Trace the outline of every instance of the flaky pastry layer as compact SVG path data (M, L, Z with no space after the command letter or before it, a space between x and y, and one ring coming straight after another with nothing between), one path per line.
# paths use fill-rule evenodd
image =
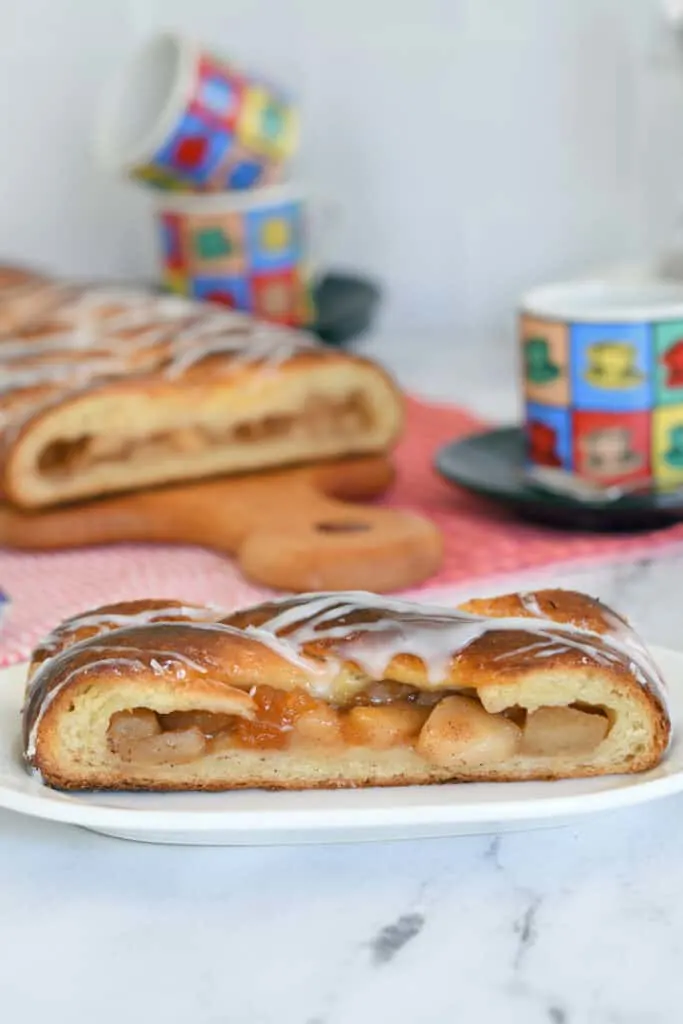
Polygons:
M457 611L382 599L366 594L316 594L268 604L223 617L218 611L156 601L94 610L67 622L36 649L23 717L26 760L50 785L67 788L223 790L244 787L291 788L415 784L453 781L549 779L647 770L661 759L671 735L662 682L649 654L624 620L595 600L573 592L545 591L470 603Z
M386 374L371 361L324 347L307 334L193 301L113 288L64 289L59 305L0 341L0 460L3 494L20 507L40 508L84 498L170 482L385 450L392 445L401 430L402 404L399 391Z

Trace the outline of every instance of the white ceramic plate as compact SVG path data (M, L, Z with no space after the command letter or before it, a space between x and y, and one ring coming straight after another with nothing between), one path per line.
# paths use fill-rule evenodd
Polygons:
M203 845L256 845L381 840L477 834L558 826L586 815L630 806L683 791L683 654L656 648L654 653L669 684L675 739L663 763L651 772L639 775L546 782L453 785L328 791L290 792L245 791L221 794L68 794L51 790L27 774L21 762L19 726L26 666L0 670L0 806L23 814L78 825L110 836L146 842Z

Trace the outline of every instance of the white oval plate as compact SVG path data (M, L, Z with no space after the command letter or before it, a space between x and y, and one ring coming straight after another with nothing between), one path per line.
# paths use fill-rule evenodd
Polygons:
M664 762L645 774L547 782L462 784L330 791L274 792L251 790L217 794L189 793L168 794L104 793L70 794L49 789L28 774L22 764L19 731L26 665L0 670L0 807L27 815L77 825L103 834L137 841L199 845L258 845L371 841L490 833L558 826L587 815L642 803L683 791L683 654L656 648L654 654L669 685L671 713L675 737Z

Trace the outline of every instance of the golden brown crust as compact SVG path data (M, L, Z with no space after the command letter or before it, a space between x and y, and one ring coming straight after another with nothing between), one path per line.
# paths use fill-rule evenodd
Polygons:
M266 784L260 774L246 775L226 786L224 782L214 780L170 783L161 781L152 774L133 780L114 779L110 771L90 777L87 788L79 781L60 772L58 766L52 769L46 764L40 771L44 781L54 788L66 791L82 791L85 787L88 791L165 792L219 792L258 789L274 792L296 792L312 790L336 790L370 788L399 788L412 786L481 783L494 783L528 781L547 782L573 778L591 778L610 774L598 767L584 767L575 771L568 770L558 771L547 770L537 771L525 778L517 772L506 775L500 772L487 771L461 773L441 771L428 774L422 772L395 774L388 778L380 778L373 772L350 779L341 777L335 778L289 780L275 777ZM635 762L620 769L619 774L638 774L652 767L655 762L643 764Z
M601 642L600 636L612 633L615 628L631 633L627 620L600 601L582 593L554 588L530 593L513 593L485 599L474 599L459 606L459 610L489 618L546 619L555 623L592 631L590 646L602 663L601 671L640 705L643 714L651 716L653 721L653 740L651 749L635 760L629 770L639 771L656 763L666 749L670 734L670 721L655 679L648 686L634 676L632 659L627 652L616 656L608 641ZM449 666L449 685L470 685L480 694L539 670L538 651L529 643L530 635L522 629L487 631L456 654ZM283 602L270 602L234 613L222 621L239 628L264 627L281 609L292 609L305 603L306 596L302 595ZM386 677L423 687L427 682L424 663L414 655L404 653L394 657L386 668ZM544 672L580 670L586 668L587 650L576 646L563 647L560 643L556 654L542 657ZM335 624L348 628L348 638L358 638L369 635L382 614L380 610L360 609L336 618ZM324 658L335 645L335 640L327 638L303 644L304 653L315 658ZM296 628L285 627L279 634L285 637ZM489 781L493 776L486 774L476 777L481 781Z
M601 633L609 632L613 628L615 620L627 627L627 620L597 599L583 593L552 588L531 592L512 593L488 598L472 599L458 606L460 610L490 617L516 617L525 618L544 617L559 623L569 623Z
M0 404L0 491L18 506L29 508L55 503L42 498L33 498L25 483L24 448L34 436L58 437L64 417L91 423L97 419L97 407L104 403L110 409L113 403L133 400L173 408L180 402L184 410L211 407L229 409L235 398L256 384L268 363L256 360L246 363L233 354L209 355L176 378L165 378L167 360L144 366L138 356L138 367L127 368L125 377L104 374L94 378L84 387L76 386L83 368L78 359L70 358L66 363L73 366L73 378L70 382L67 370L61 383L48 384L43 382L19 388L5 395ZM385 370L365 358L322 348L314 351L294 352L278 369L278 378L286 390L288 378L295 384L319 367L331 373L341 369L356 375L355 384L369 401L373 416L381 410L379 424L370 432L338 437L333 449L321 451L320 457L337 457L386 451L394 445L403 428L404 408L400 392ZM154 485L197 476L186 472L179 474L170 466L168 471L154 476ZM289 453L283 460L270 458L257 468L302 461ZM122 486L97 488L78 496L91 497L109 490L125 490ZM19 372L21 368L14 362L13 369Z
M0 350L4 340L37 318L46 315L63 301L66 293L55 281L45 274L23 267L8 265L0 265Z
M230 353L209 355L173 379L164 378L163 371L168 367L169 357L160 356L163 347L159 346L159 357L150 358L146 367L139 355L137 367L134 360L107 374L96 376L85 386L76 386L83 364L83 353L69 353L64 361L74 369L73 386L65 389L64 380L16 387L3 396L1 408L3 412L17 411L17 427L8 432L4 442L5 446L13 447L27 431L54 414L55 409L75 409L96 395L117 398L131 394L159 400L188 392L190 401L198 401L217 387L237 393L255 380L267 359L247 361L237 353ZM278 374L295 377L319 365L332 367L355 366L369 369L390 388L398 404L403 405L401 393L386 370L366 357L322 347L316 349L291 353L285 364L278 366ZM12 369L15 373L41 363L41 359L29 360L12 360ZM401 428L400 421L396 429L395 440ZM100 353L92 351L93 362ZM68 367L65 380L69 384ZM26 409L27 416L20 415Z
M23 748L28 749L32 732L40 718L40 727L34 763L46 778L58 777L59 768L51 763L51 744L63 715L82 691L99 682L109 685L117 681L116 673L112 679L111 668L115 663L123 666L128 680L137 678L171 693L187 694L189 688L199 707L203 698L223 700L238 695L241 701L259 675L278 680L283 689L305 684L306 673L249 635L219 624L178 622L157 624L119 629L104 637L95 637L66 649L35 674L29 686L23 713ZM172 665L181 666L180 674L167 674L162 670Z
M538 665L537 652L529 649L530 636L520 622L520 628L486 632L468 644L467 649L456 652L450 665L450 672L473 679L477 688L496 685L500 680ZM595 599L581 593L556 589L535 593L544 617L553 622L592 630L600 634L608 633L616 621L626 626L625 620ZM222 620L226 624L240 629L265 626L276 614L307 605L310 596L305 594L236 611ZM510 594L488 599L475 599L459 606L459 610L488 618L534 619L538 617L523 605L520 595ZM386 616L382 608L359 608L350 612L342 612L335 619L336 626L347 628L349 640L372 635L375 625ZM425 667L418 656L403 653L393 658L387 669L387 676L419 686L426 683ZM554 656L544 657L544 667L551 668L558 665L576 667L584 663L585 651L570 647ZM309 640L303 646L304 653L315 658L323 658L336 648L336 638L323 636L318 640ZM616 663L618 669L630 677L628 658L623 657ZM607 653L610 649L596 637L590 641L598 652ZM278 631L279 635L285 638L298 628L294 625ZM340 608L345 595L339 595ZM444 629L450 628L446 619Z
M36 646L32 654L28 676L29 680L43 662L81 641L104 634L141 620L151 623L164 622L214 621L221 617L221 613L200 605L162 598L158 599L144 599L106 604L70 617L63 622Z
M40 457L52 442L69 445L98 438L98 424L105 438L125 446L138 442L154 444L180 423L186 434L179 441L175 467L169 463L148 481L132 477L129 489L175 480L196 477L296 462L296 450L271 451L252 467L238 461L234 468L210 458L200 465L196 458L179 467L185 444L226 447L235 443L229 406L250 392L256 417L299 415L306 399L306 383L311 389L310 398L331 402L349 399L355 386L370 401L371 417L380 417L374 430L366 423L349 432L348 422L357 413L341 406L334 446L328 436L324 450L309 453L303 445L303 459L382 451L392 444L401 429L401 395L386 373L369 360L321 346L301 331L257 322L250 317L194 301L119 289L61 288L54 292L61 297L49 310L38 309L35 319L0 342L0 357L5 379L0 401L0 461L3 493L21 507L34 508L127 488L124 479L93 479L74 489L63 479L64 498L53 478L54 494L47 485L31 486L26 476L46 474ZM345 382L336 390L329 378L343 372ZM252 430L247 402L246 431ZM114 403L121 403L120 416L115 415ZM153 453L148 456L153 465L159 459ZM188 441L189 426L195 433Z
M550 759L450 767L421 763L411 754L399 762L383 760L338 767L333 759L314 764L306 773L291 772L291 760L247 756L237 776L166 776L109 765L88 771L86 787L146 789L307 788L555 778L642 771L656 764L666 750L671 726L660 693L656 670L621 617L591 598L571 592L545 591L467 603L474 619L445 609L432 609L358 595L314 595L261 605L214 621L187 620L197 612L179 603L150 601L103 607L97 611L98 635L85 640L83 630L93 627L82 616L65 623L36 653L44 662L30 684L24 715L24 742L29 760L52 786L83 788L85 777L62 769L59 734L71 710L90 692L115 693L129 686L133 707L156 693L170 707L206 709L249 717L254 714L252 687L265 681L280 691L306 691L338 707L362 692L372 679L388 679L428 693L475 693L488 713L495 715L511 707L604 705L608 713L628 718L639 737L621 751L616 761L584 758L554 762ZM495 616L490 627L460 643L457 631L482 616ZM166 621L139 623L139 616L163 616ZM384 645L387 657L377 663L377 644ZM368 657L376 666L369 676ZM456 646L444 649L444 638Z

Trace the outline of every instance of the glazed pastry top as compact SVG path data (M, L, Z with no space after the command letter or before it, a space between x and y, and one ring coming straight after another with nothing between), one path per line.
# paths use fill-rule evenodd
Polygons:
M0 430L18 426L41 409L98 386L133 377L155 379L169 383L201 373L210 362L212 372L233 372L255 363L270 371L304 354L315 359L341 357L305 333L279 325L263 323L237 312L175 296L158 296L139 290L112 287L84 288L63 286L55 303L37 319L0 337ZM5 295L0 277L0 306Z
M418 604L356 592L312 594L271 602L225 616L219 610L160 601L108 606L66 621L37 648L34 658L35 673L27 691L27 725L34 736L42 715L60 690L81 676L114 667L116 674L143 671L180 680L209 679L248 690L261 675L285 689L297 685L332 703L342 703L371 680L400 679L431 691L454 685L485 688L537 669L597 666L647 690L665 708L665 689L654 661L627 622L595 599L571 592L550 590L471 602L459 609Z
M572 653L587 663L624 666L640 683L660 696L663 689L660 675L649 653L627 622L600 602L581 594L555 590L509 595L489 601L472 602L458 609L436 607L362 593L311 594L266 604L235 614L225 621L261 635L264 631L296 653L313 652L319 657L330 654L356 664L374 680L383 677L394 659L404 654L418 659L425 667L428 684L437 685L448 674L452 661L475 646L481 657L491 660L498 673L508 662L518 670L522 662L544 664L555 657Z

